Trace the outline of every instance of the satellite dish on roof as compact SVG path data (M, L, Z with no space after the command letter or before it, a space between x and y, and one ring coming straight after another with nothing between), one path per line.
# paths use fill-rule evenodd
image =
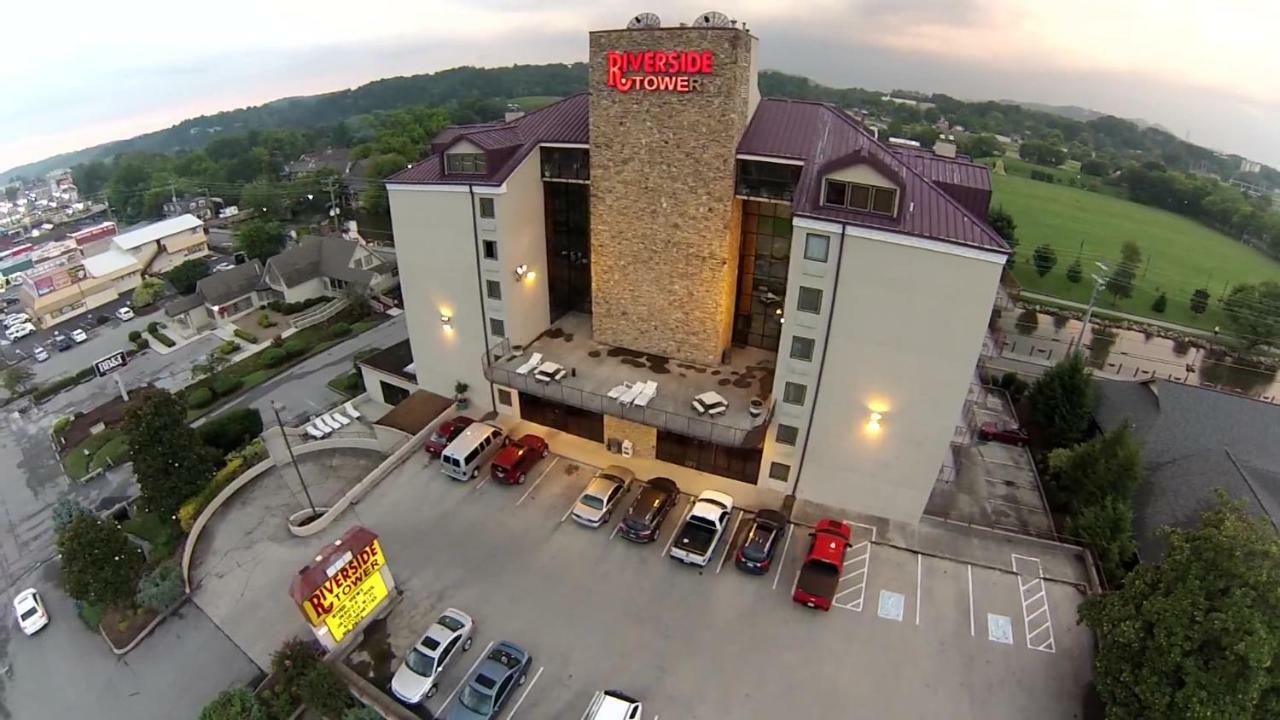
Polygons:
M693 27L731 27L737 23L724 14L716 11L711 11L699 15L693 22Z
M656 28L660 27L660 19L657 14L650 12L644 12L633 17L627 24L627 29L641 29Z

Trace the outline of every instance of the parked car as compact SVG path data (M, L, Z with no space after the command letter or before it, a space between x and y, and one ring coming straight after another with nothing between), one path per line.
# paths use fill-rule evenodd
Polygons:
M120 321L127 321L132 319L136 316L130 307L119 307L114 314Z
M487 720L497 717L513 695L516 687L523 685L527 678L527 673L532 663L532 656L517 645L506 641L498 642L468 680L457 700L449 708L446 720Z
M627 694L617 690L606 690L596 692L581 720L637 720L642 717L643 711L641 701Z
M981 424L979 430L979 439L983 441L992 441L1021 446L1027 445L1029 438L1027 433L1017 426L1002 425L992 420Z
M599 527L608 521L614 507L621 499L630 485L635 479L634 473L628 469L614 464L598 471L582 492L572 510L573 519L579 523L593 528Z
M408 652L402 664L396 671L391 682L391 690L398 699L409 704L416 704L434 696L438 689L438 682L445 670L455 657L470 649L473 639L474 622L468 614L454 608L448 608L427 629L422 637Z
M449 444L441 454L441 466L443 473L455 480L466 481L478 477L482 466L487 462L500 450L506 436L502 429L488 423L478 422L470 425L455 439Z
M715 490L707 490L700 494L670 549L671 557L688 564L703 566L707 564L716 546L724 533L733 508L734 502L731 496Z
M25 313L14 313L4 316L3 324L7 328L22 323L30 323L31 320L29 315Z
M656 539L662 524L672 508L676 505L679 497L679 489L675 482L666 477L657 477L649 480L631 504L619 527L619 532L622 537L635 542L650 542Z
M43 346L37 345L33 348L33 356L37 362L43 362L48 360L50 356L47 350Z
M216 265L211 269L213 273L220 272L233 269L235 266L235 264L231 262L223 262Z
M763 509L756 514L735 556L735 564L739 569L751 574L761 575L768 572L779 541L788 522L783 513L770 509Z
M88 340L87 332L80 328L71 330L70 337L76 344L82 343Z
M6 328L5 333L8 340L13 341L21 338L33 333L36 329L34 325L30 323L18 323Z
M831 519L823 519L818 522L811 536L812 540L799 574L793 594L793 601L816 609L829 610L840 580L845 555L851 541L851 529L845 523Z
M439 457L445 448L470 425L476 421L472 418L460 415L440 424L424 444L424 450L429 454L435 457Z
M491 473L494 480L510 484L523 484L528 474L537 463L549 454L549 448L547 442L539 436L532 434L527 434L515 440L510 439L494 458L491 464Z
M73 343L69 337L58 332L56 332L51 339L54 345L60 353L69 349L73 346Z
M32 635L47 625L50 619L42 601L36 589L29 588L15 595L13 603L18 622L23 632L28 636Z

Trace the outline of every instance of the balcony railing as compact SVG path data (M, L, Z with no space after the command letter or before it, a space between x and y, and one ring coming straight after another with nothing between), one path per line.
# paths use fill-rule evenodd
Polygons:
M485 376L491 382L523 392L591 412L609 415L718 445L734 447L756 447L763 441L774 407L772 399L760 417L754 419L754 424L742 426L726 420L697 415L690 407L687 413L646 406L623 405L607 396L575 386L574 377L565 377L562 381L542 382L535 379L533 372L522 375L509 368L499 366L511 359L511 347L509 341L503 340L493 346L482 359Z
M758 179L749 179L740 177L737 182L736 194L741 196L788 202L793 202L795 184L788 181L781 181Z

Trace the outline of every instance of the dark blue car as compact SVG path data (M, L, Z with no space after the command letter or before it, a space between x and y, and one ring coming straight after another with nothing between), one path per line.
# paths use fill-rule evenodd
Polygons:
M521 648L511 643L504 641L496 644L470 677L458 698L448 709L446 720L488 720L497 716L513 696L515 688L524 684L532 659L531 655Z

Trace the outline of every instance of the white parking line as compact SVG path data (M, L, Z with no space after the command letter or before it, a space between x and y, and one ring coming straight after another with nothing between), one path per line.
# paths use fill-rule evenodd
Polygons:
M515 717L517 711L544 670L544 666L540 666L534 676L525 686L524 692L512 707L508 715L508 720Z
M562 524L567 520L572 513L578 502L578 497L575 497L559 522Z
M723 567L728 554L736 536L739 525L745 513L739 510L737 518L732 526L732 529L725 543L725 547L715 573L719 574Z
M693 498L691 497L686 500L686 506L684 512L682 513L680 522L672 529L668 542L663 551L663 555L669 555L670 550L675 538L678 534L678 529L684 525L691 507Z
M619 521L615 526L613 530L610 535L610 540L616 537L622 525L622 521Z
M1055 653L1055 645L1042 566L1037 558L1013 554L1011 558L1014 571L1018 574L1019 591L1024 619L1024 628L1028 648L1051 653ZM1018 560L1023 560L1024 567L1034 563L1034 575L1030 581L1022 582L1023 574L1018 567Z
M479 490L481 488L487 483L491 476L489 474L485 474L483 478L474 486L473 491Z
M491 641L481 653L477 657L473 664L463 676L461 680L444 700L440 711L437 715L443 714L452 699L465 684L467 680L492 649L494 642Z
M924 556L917 554L917 582L915 608L915 623L918 627L920 623L920 603L921 595L922 573L922 557Z
M969 616L970 624L971 636L975 636L975 625L973 601L972 565L967 565L968 581Z
M786 537L773 583L772 589L776 590L781 573L787 557L787 553L792 533L794 529L794 525L788 524L788 528Z
M556 456L544 469L517 502L516 504L519 505L525 501L560 458L560 456Z
M854 555L845 560L844 567L855 566L852 571L841 576L839 583L852 580L854 584L833 596L833 600L847 594L858 592L858 597L848 603L832 603L843 608L860 612L863 608L865 597L866 585L869 572L869 562L871 550L870 541L864 541L849 548L849 552Z

